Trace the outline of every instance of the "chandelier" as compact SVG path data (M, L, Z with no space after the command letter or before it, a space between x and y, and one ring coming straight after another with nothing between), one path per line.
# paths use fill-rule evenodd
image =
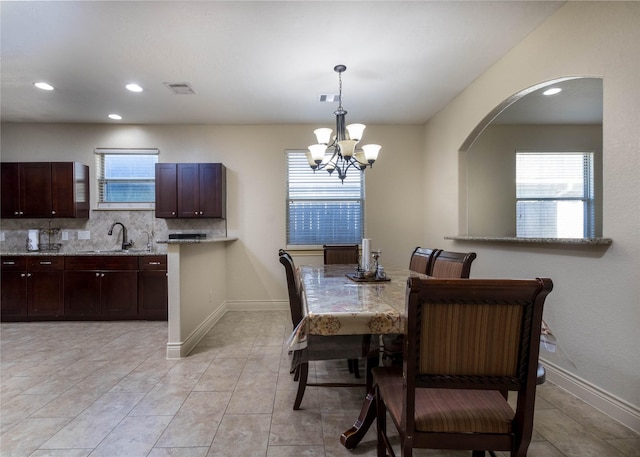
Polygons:
M321 128L314 130L318 143L308 147L307 157L310 167L314 170L325 170L332 174L335 170L343 183L350 167L362 171L366 170L367 166L372 167L378 156L381 146L376 144L366 144L356 151L356 146L362 138L362 134L366 126L362 124L354 124L346 125L345 117L348 112L342 108L342 74L346 69L346 65L336 65L333 70L338 73L339 85L338 107L334 114L336 118L336 133L332 139L333 130L329 128Z

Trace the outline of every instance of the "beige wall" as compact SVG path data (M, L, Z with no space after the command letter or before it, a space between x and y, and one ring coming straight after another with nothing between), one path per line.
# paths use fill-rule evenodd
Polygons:
M479 254L472 269L472 277L525 277L548 276L554 280L554 290L548 297L544 317L558 337L561 353L543 355L576 384L604 400L599 404L612 403L634 416L636 428L640 422L640 275L640 138L640 3L620 2L569 2L472 84L425 126L425 182L423 191L430 216L422 237L431 244L458 250L474 250ZM466 168L459 161L459 150L468 135L486 114L506 98L536 83L568 75L603 76L604 117L603 128L603 175L604 209L603 236L613 238L613 244L607 248L479 243L444 241L442 236L462 233L465 208L458 208L459 192L458 168Z
M278 249L285 247L285 204L286 188L285 149L304 149L313 139L313 125L285 126L138 125L28 124L6 123L1 126L2 161L73 160L90 165L91 185L95 186L94 149L98 147L128 148L145 147L159 148L161 162L223 162L227 168L227 229L230 234L240 239L227 245L227 299L234 302L247 302L247 306L258 306L262 303L287 300L284 272L277 258ZM383 148L374 168L366 171L366 235L373 239L374 246L383 249L384 265L405 265L414 247L422 243L423 206L422 183L422 126L387 126L369 125L365 133L367 142L383 144ZM92 190L92 205L95 206L95 187ZM64 229L65 222L61 220L59 224Z
M596 220L601 221L602 213L602 129L600 125L496 125L487 127L466 153L461 154L460 160L466 161L466 173L460 176L462 187L466 178L466 223L461 219L461 234L516 237L516 184L515 180L516 160L515 151L552 152L578 151L594 153ZM596 234L602 234L602 225L599 221L596 225ZM465 196L461 195L464 202Z

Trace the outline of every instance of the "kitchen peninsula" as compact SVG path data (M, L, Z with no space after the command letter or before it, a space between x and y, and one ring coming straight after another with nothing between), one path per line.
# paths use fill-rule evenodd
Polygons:
M228 242L237 241L237 237L222 237L206 239L174 239L159 241L167 244L168 288L168 338L166 355L168 359L184 358L208 331L224 314L227 296L226 287L226 249Z

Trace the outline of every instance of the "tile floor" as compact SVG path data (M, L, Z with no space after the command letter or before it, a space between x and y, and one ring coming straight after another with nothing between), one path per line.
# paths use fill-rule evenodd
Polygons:
M300 411L292 411L296 386L289 372L289 360L284 343L292 328L287 312L228 312L188 357L178 361L165 360L166 322L94 322L8 323L1 325L1 361L0 456L65 457L97 456L114 457L205 457L299 457L376 456L374 428L354 451L348 451L339 444L340 433L349 427L357 416L365 388L308 388ZM640 437L552 384L548 383L539 387L534 439L529 449L529 457L607 457L640 456ZM313 366L309 376L325 377L329 371L348 377L346 363L330 362ZM420 451L415 455L445 457L470 456L469 452Z

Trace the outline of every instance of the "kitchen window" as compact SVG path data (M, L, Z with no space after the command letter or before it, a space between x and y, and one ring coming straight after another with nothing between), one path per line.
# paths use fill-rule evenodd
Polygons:
M95 149L96 156L98 193L98 209L153 209L155 201L155 165L158 161L159 150L155 149Z
M516 152L516 237L535 238L589 238L595 236L595 218L593 152Z
M326 171L314 171L309 167L305 151L287 151L287 170L286 237L288 246L320 246L324 244L360 244L364 234L364 173L351 169L342 183L335 174L331 175Z

